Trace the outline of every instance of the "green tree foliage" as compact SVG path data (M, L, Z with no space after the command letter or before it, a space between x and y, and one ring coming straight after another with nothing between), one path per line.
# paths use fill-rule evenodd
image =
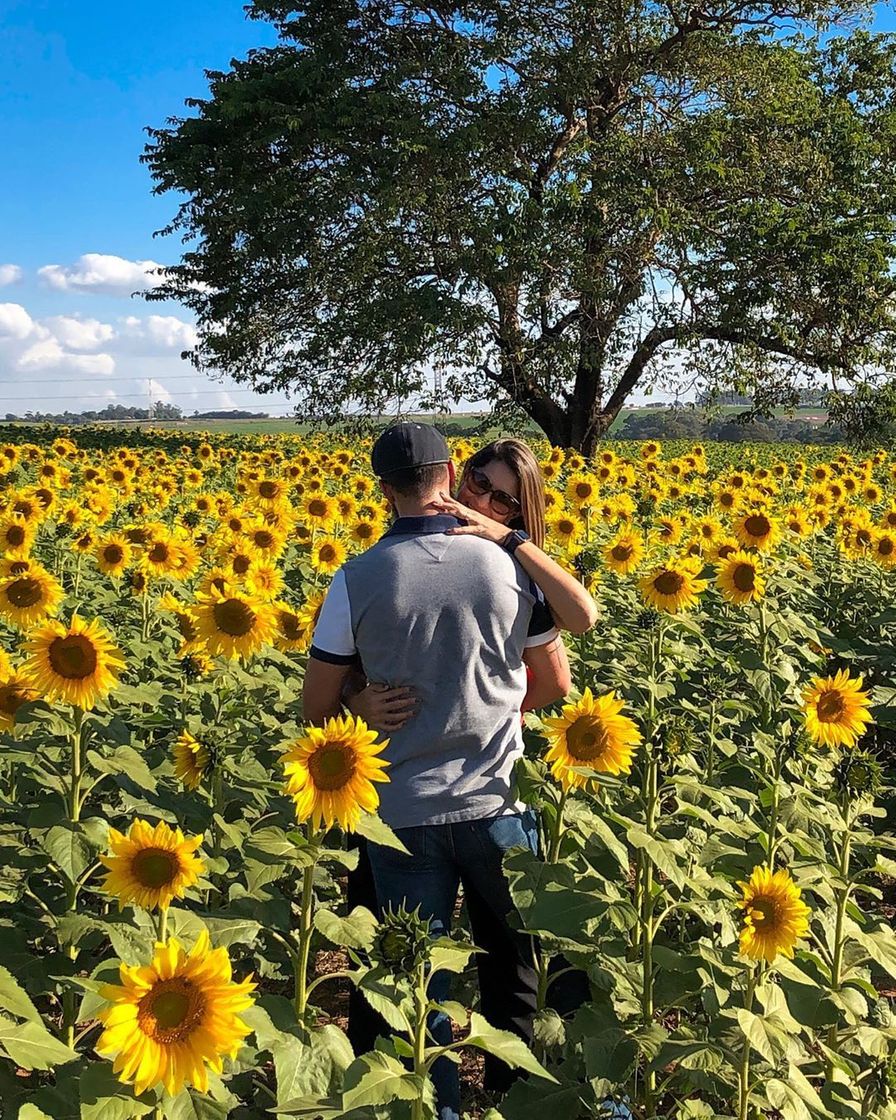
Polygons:
M790 400L809 373L848 380L870 365L886 364L893 350L896 38L859 31L837 39L821 34L835 22L853 28L865 10L854 1L657 0L311 0L293 4L257 0L250 14L276 24L280 42L210 75L210 97L186 103L195 114L152 130L145 156L158 192L179 191L183 199L169 228L186 241L182 260L149 298L179 298L197 314L200 338L191 356L198 369L223 370L258 389L293 391L307 414L334 419L350 403L376 413L392 398L427 397L431 368L442 368L444 400L487 398L521 407L555 443L591 450L634 389L668 378L750 394L760 407Z

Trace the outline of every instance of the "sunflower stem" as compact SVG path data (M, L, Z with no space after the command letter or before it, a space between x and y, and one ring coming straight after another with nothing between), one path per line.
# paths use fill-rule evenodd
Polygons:
M296 1014L300 1022L304 1022L306 1018L309 992L308 981L308 968L313 928L313 878L317 859L303 870L300 924L298 939L298 951L294 959L295 981L296 990L295 999ZM309 830L309 844L313 843L314 839Z
M163 944L167 943L168 929L168 906L161 906L156 918L157 936L157 940Z
M739 1088L738 1101L738 1120L747 1120L750 1091L750 1042L745 1036L738 1075L738 1084ZM747 985L744 1006L747 1011L751 1012L756 981L756 967L750 967L747 976Z
M424 1084L427 1074L427 1066L425 1058L426 1047L428 1003L426 989L425 965L422 963L417 966L415 990L416 1017L413 1044L413 1054L414 1071L421 1079ZM412 1120L424 1120L424 1104L421 1096L412 1100Z
M838 871L843 884L835 890L836 905L832 963L831 968L831 992L839 992L842 985L843 957L846 939L843 934L846 910L850 895L849 873L851 854L852 837L851 833L852 819L851 806L848 796L844 795L841 807L844 825L839 854ZM838 1040L838 1028L835 1022L829 1027L827 1039L828 1050L835 1051ZM829 1057L826 1072L828 1082L834 1079L834 1062Z
M79 707L73 706L73 727L71 739L69 796L67 806L70 820L73 824L78 822L81 808L82 742L84 711ZM75 992L73 988L67 988L63 994L62 1036L67 1045L72 1049L75 1039ZM66 915L75 912L80 885L78 881L66 882ZM74 962L79 954L76 946L73 942L68 945L67 951L69 959Z

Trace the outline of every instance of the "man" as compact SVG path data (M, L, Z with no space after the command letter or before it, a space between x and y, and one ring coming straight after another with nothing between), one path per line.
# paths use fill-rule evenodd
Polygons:
M535 815L517 800L513 785L513 766L523 750L520 717L529 666L538 684L539 703L548 704L565 695L571 684L563 646L540 594L511 554L524 535L509 533L504 550L473 535L447 535L460 522L438 512L440 493L454 487L454 469L445 439L431 426L405 422L387 429L374 444L371 466L398 517L394 525L372 549L346 563L334 577L315 630L304 685L304 718L316 724L339 712L344 682L359 658L368 681L411 688L418 702L415 716L389 738L390 783L379 786L381 817L395 830L411 855L371 844L370 858L380 906L420 906L436 937L449 931L460 882L485 901L489 928L482 931L485 943L510 945L516 964L517 991L508 993L509 1024L523 1034L535 1004L529 981L524 975L529 940L511 929L508 918L514 908L501 864L506 849L521 845L537 849ZM460 1115L457 1067L443 1058L433 1068L440 1120L455 1120ZM432 1034L443 1045L451 1041L451 1025L445 1015L434 1016ZM434 976L430 989L435 1000L447 999L449 974Z

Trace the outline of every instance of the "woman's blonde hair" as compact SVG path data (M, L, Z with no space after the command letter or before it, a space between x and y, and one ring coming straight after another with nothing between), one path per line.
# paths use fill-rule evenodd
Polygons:
M544 479L539 465L532 451L525 442L512 438L502 438L487 444L472 455L464 465L461 486L470 469L482 468L494 461L500 461L509 467L517 477L519 485L520 514L507 523L510 528L523 528L539 548L543 547L545 535L545 516Z

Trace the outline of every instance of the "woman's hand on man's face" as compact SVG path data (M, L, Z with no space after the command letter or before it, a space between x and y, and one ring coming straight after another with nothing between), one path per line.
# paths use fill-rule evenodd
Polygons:
M413 689L405 687L391 688L384 684L373 683L368 685L349 699L347 706L354 715L360 717L368 726L377 731L390 732L398 730L412 717L416 710L416 699Z
M440 501L431 503L434 508L468 523L446 531L447 535L474 535L500 544L509 533L506 524L485 515L459 502L449 494L440 491Z

